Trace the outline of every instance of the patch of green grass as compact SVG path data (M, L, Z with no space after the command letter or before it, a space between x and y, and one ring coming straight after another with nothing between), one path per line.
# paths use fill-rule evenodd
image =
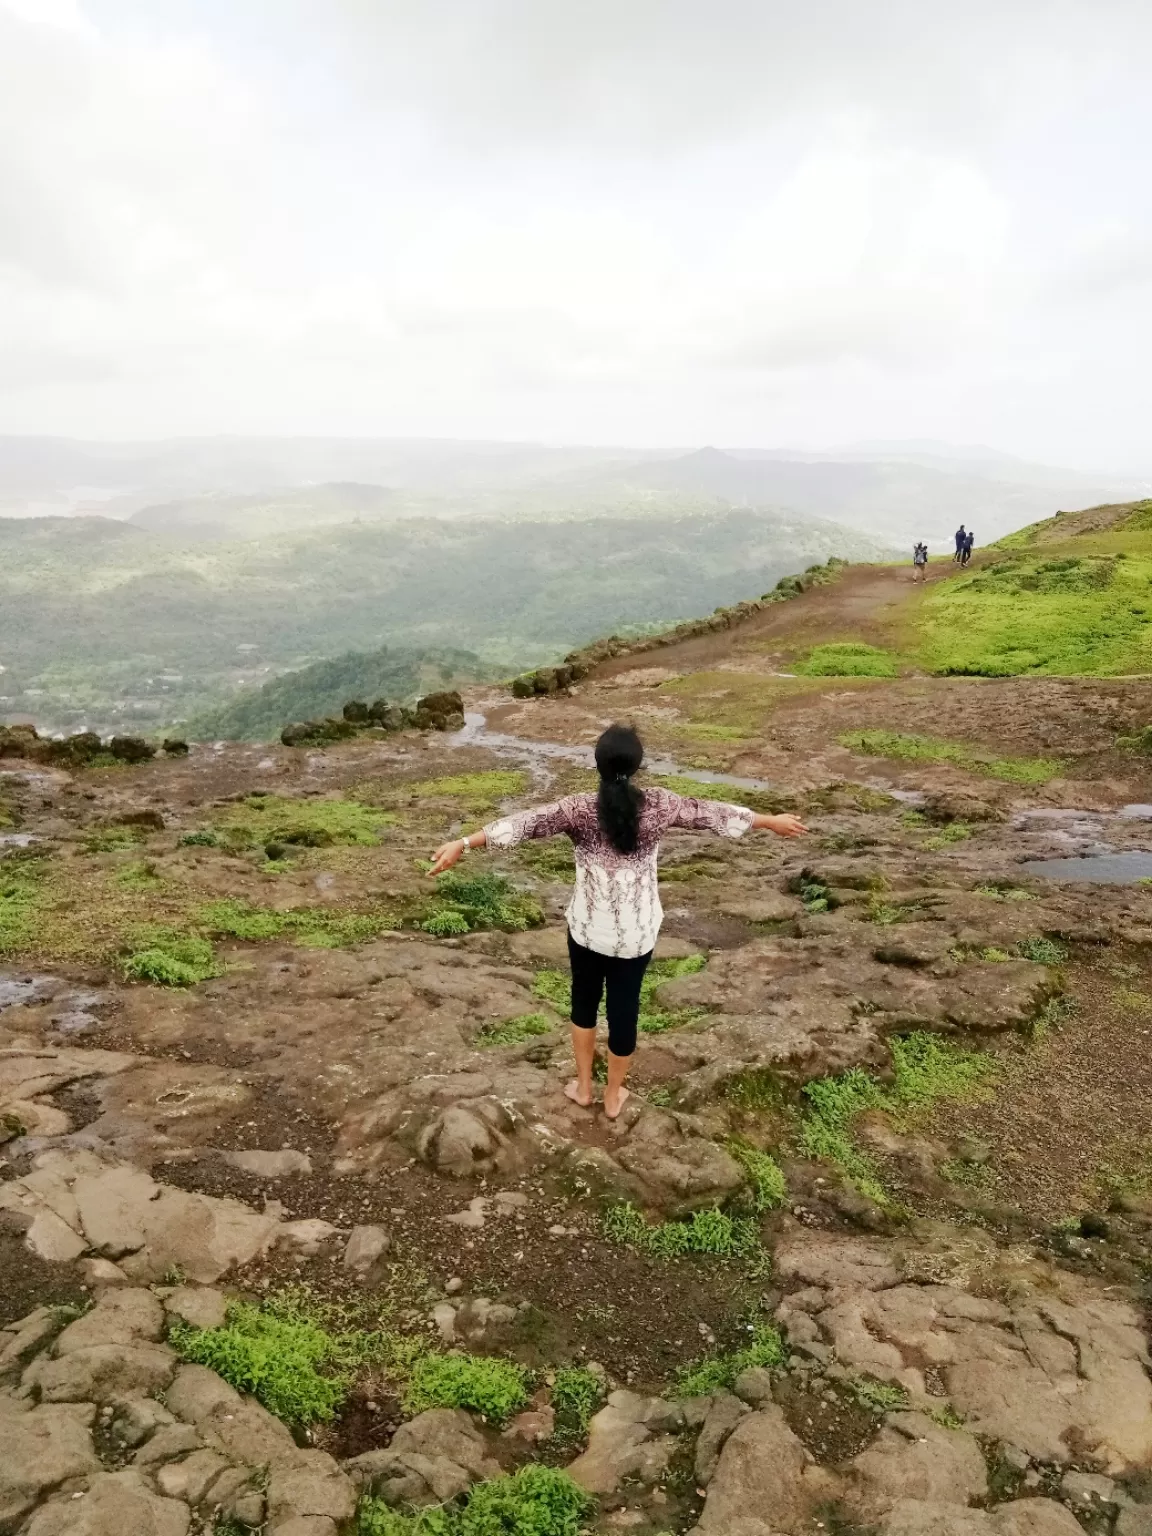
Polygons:
M980 1092L995 1069L994 1061L982 1053L966 1051L924 1031L893 1037L890 1043L894 1075L892 1086L886 1086L859 1067L838 1076L815 1080L802 1089L809 1106L800 1127L799 1145L805 1156L834 1164L864 1196L883 1206L889 1201L874 1164L856 1145L851 1131L855 1117L868 1110L879 1109L898 1116L918 1111L939 1100L968 1098Z
M531 1464L510 1475L475 1484L461 1504L402 1512L371 1496L362 1500L356 1516L356 1536L580 1536L594 1507L592 1499L563 1470Z
M939 1175L949 1183L966 1188L978 1188L986 1184L990 1176L990 1170L986 1164L974 1162L961 1158L943 1160L938 1167Z
M503 802L523 795L528 785L528 775L519 771L498 770L469 774L452 775L413 783L388 786L382 793L389 804L411 803L415 801L452 801L454 813L476 819L497 811Z
M315 948L341 948L378 936L381 932L395 930L399 925L398 919L388 914L350 913L324 908L294 908L281 911L253 906L244 900L228 898L204 905L196 914L197 922L212 934L256 943L289 935L298 946Z
M47 862L41 859L16 859L6 859L0 867L0 953L7 953L24 948L32 935Z
M896 677L899 669L897 659L889 652L861 642L839 642L820 645L813 648L804 660L795 664L793 669L797 674L811 676L838 676Z
M674 1089L665 1085L659 1085L645 1092L644 1096L648 1103L655 1107L664 1108L673 1107L676 1096Z
M928 850L937 850L958 842L969 839L973 834L973 827L961 821L954 821L937 830L924 840L921 846Z
M886 902L878 895L874 895L870 898L865 911L866 920L881 926L890 926L914 919L921 914L916 905L908 904L904 905Z
M114 876L116 884L127 890L145 890L154 889L163 883L152 861L140 860L123 866L117 870Z
M724 1089L725 1097L738 1108L755 1112L782 1113L786 1107L786 1096L780 1079L768 1069L748 1069L729 1079Z
M742 742L748 739L747 731L742 727L702 722L677 723L675 730L677 735L686 737L690 740L704 741Z
M554 1441L568 1445L581 1444L586 1438L591 1417L604 1395L604 1384L599 1374L582 1367L566 1367L558 1370L551 1391L551 1405L555 1413Z
M437 878L436 899L438 906L422 924L426 932L440 932L438 928L429 928L428 923L435 920L441 911L455 913L468 925L462 930L456 925L449 925L447 931L455 933L480 929L500 929L504 931L520 931L541 924L545 914L533 895L515 888L505 876L487 870L466 874L450 871Z
M220 846L221 838L213 831L205 829L197 830L182 835L178 840L178 846L192 846L215 847Z
M511 1361L494 1357L429 1353L414 1360L403 1396L404 1411L412 1416L432 1408L462 1408L479 1414L494 1424L502 1425L527 1404L529 1375L525 1368Z
M92 829L86 834L82 844L83 850L87 853L100 853L126 851L139 846L144 840L145 834L142 828L128 825L112 825L105 827Z
M979 775L1019 784L1042 784L1064 771L1064 763L1055 759L1000 757L992 751L973 744L896 731L871 729L842 733L837 739L840 744L855 752L905 761L947 762Z
M240 803L229 808L220 823L218 831L230 846L238 848L260 847L272 843L295 847L374 846L380 842L381 833L395 822L395 816L388 811L353 800L312 797L295 799L272 795L250 795Z
M121 960L121 969L126 979L173 987L189 987L222 974L211 943L205 938L161 927L137 930L133 949Z
M282 1315L273 1304L258 1306L236 1301L229 1306L226 1323L220 1328L198 1329L178 1319L170 1329L169 1340L183 1359L209 1367L235 1388L254 1397L286 1424L302 1427L331 1420L347 1396L350 1383L336 1339L317 1323L299 1314Z
M551 1004L557 1011L566 1016L571 1012L571 979L567 973L554 969L543 969L536 972L532 988L534 995Z
M789 880L788 888L791 893L799 896L806 912L814 914L835 909L838 904L826 882L818 875L808 870L804 870Z
M966 1428L965 1420L955 1409L951 1403L946 1403L940 1406L934 1406L929 1409L929 1416L942 1427L955 1430L962 1430Z
M750 1256L759 1250L759 1235L756 1223L746 1218L733 1217L717 1209L697 1211L685 1219L649 1224L638 1209L629 1202L619 1202L609 1206L604 1213L603 1224L604 1234L613 1241L642 1250L660 1258L670 1259L692 1254L726 1259Z
M535 1012L516 1016L482 1027L476 1038L476 1044L483 1047L490 1047L519 1044L528 1039L549 1033L556 1028L556 1021L543 1013Z
M788 1192L783 1172L773 1157L740 1138L732 1138L727 1143L727 1149L744 1170L749 1182L752 1208L758 1214L777 1208L783 1204Z
M1069 954L1067 947L1048 937L1037 936L1019 940L1015 946L1015 953L1022 958L1044 965L1057 966L1067 961Z
M1110 676L1152 671L1152 635L1149 631L1149 579L1152 574L1152 556L1147 533L1125 528L1068 538L1063 543L1028 549L1018 541L1001 542L1002 558L963 577L936 583L923 594L916 615L920 661L936 674L992 676L1030 675L1083 675Z
M795 801L783 793L717 784L682 775L652 775L652 782L659 787L666 788L683 797L741 805L766 814L774 814L792 809Z
M676 1376L672 1389L674 1397L683 1398L702 1396L730 1388L743 1371L754 1368L779 1369L787 1358L786 1348L779 1330L771 1324L758 1324L753 1328L751 1342L741 1350L709 1356L682 1370Z
M1009 902L1022 902L1036 899L1035 894L1022 887L1015 886L1008 882L996 882L980 885L974 888L974 892L994 900Z
M560 882L571 882L575 875L575 862L572 844L565 838L557 837L548 839L527 840L516 847L514 856L540 878Z
M884 1414L901 1410L909 1406L909 1398L905 1389L898 1385L884 1382L865 1376L857 1376L850 1379L848 1385L857 1402L863 1407L877 1414Z

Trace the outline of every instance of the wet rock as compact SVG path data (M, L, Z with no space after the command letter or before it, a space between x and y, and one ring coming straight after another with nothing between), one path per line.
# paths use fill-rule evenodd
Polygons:
M1114 1518L1120 1509L1132 1503L1130 1497L1111 1479L1098 1474L1079 1472L1068 1472L1061 1480L1060 1490L1069 1507L1079 1514L1098 1515L1102 1513Z
M1142 1505L1121 1510L1115 1526L1114 1536L1152 1536L1152 1506Z
M129 1536L187 1536L192 1516L186 1503L154 1494L139 1472L129 1469L93 1478L86 1493L77 1498L68 1498L46 1505L35 1514L27 1527L26 1536Z
M357 1275L365 1275L389 1252L390 1238L384 1227L372 1224L364 1224L353 1227L343 1254L343 1265Z
M764 1511L772 1521L767 1531L804 1531L816 1507L836 1494L834 1479L819 1469L794 1433L789 1429L779 1408L773 1405L746 1416L726 1439L698 1527L701 1536L729 1536L749 1511Z
M264 1179L277 1179L298 1174L310 1174L312 1170L311 1159L304 1153L290 1149L274 1150L231 1151L224 1154L224 1161L232 1166Z
M47 1346L65 1326L66 1314L53 1307L42 1307L0 1332L0 1376L18 1372L29 1359Z
M19 1520L49 1493L71 1479L88 1476L101 1470L88 1429L70 1409L64 1406L41 1406L31 1409L8 1398L0 1398L0 1530L14 1530Z
M466 1491L472 1482L499 1475L499 1464L490 1456L485 1439L462 1410L437 1409L420 1414L400 1426L387 1450L369 1452L344 1463L344 1470L359 1487L383 1497L387 1502L422 1504L444 1502Z
M733 1391L737 1397L754 1408L760 1407L771 1401L773 1380L771 1372L764 1367L752 1367L740 1373L733 1384Z
M967 1506L985 1499L988 1494L987 1468L978 1442L968 1432L943 1428L923 1413L892 1413L875 1441L849 1464L849 1482L843 1500L863 1524L876 1522L902 1500L910 1499L933 1503Z
M161 1466L156 1473L156 1487L167 1497L181 1499L190 1504L199 1504L211 1486L230 1465L226 1458L209 1449L199 1449L180 1461Z
M166 1406L180 1419L194 1426L203 1442L240 1465L269 1466L293 1460L299 1453L291 1434L284 1424L253 1400L243 1397L207 1368L183 1364L165 1395Z
M699 1207L715 1205L741 1187L745 1180L742 1169L728 1153L703 1136L688 1117L644 1105L615 1156L621 1167L641 1180L671 1214L684 1214Z
M150 1344L105 1344L76 1349L58 1359L37 1359L24 1374L23 1383L38 1391L43 1401L65 1403L102 1402L121 1397L159 1392L168 1387L176 1368L176 1355L165 1346Z
M1068 1511L1051 1499L1029 1498L1001 1506L990 1513L953 1506L906 1500L897 1505L880 1529L880 1536L1083 1536L1082 1528Z
M157 1297L147 1290L132 1288L109 1289L102 1294L92 1309L65 1328L56 1341L55 1354L59 1357L91 1347L111 1345L133 1345L140 1342L155 1342L161 1338L164 1326L164 1309Z
M161 1429L174 1427L175 1421L174 1416L158 1402L147 1398L134 1398L116 1405L110 1428L110 1432L117 1445L125 1449L135 1449L141 1446Z
M495 1099L478 1099L450 1106L436 1113L420 1132L417 1143L417 1152L421 1159L439 1172L458 1178L493 1172L501 1163L503 1155L509 1147L515 1124L508 1110Z
M306 1219L282 1224L275 1234L276 1242L309 1258L318 1255L329 1241L337 1234L338 1228L333 1224L320 1219Z
M171 1316L177 1317L197 1328L205 1329L221 1327L225 1322L227 1309L227 1297L220 1291L210 1287L197 1287L181 1286L164 1298L164 1310Z
M706 1487L711 1481L717 1467L722 1447L731 1433L749 1412L748 1406L737 1397L727 1392L718 1392L713 1398L699 1433L695 1455L695 1473L697 1484Z
M356 1496L354 1483L329 1454L318 1450L299 1451L293 1461L280 1463L271 1469L266 1495L269 1523L274 1531L279 1523L291 1517L326 1518L338 1523L349 1520L355 1511Z
M607 1404L591 1418L587 1448L567 1469L569 1475L589 1493L601 1495L615 1492L625 1480L635 1479L648 1484L656 1482L666 1470L678 1443L675 1436L657 1431L683 1425L683 1412L679 1405L640 1397L629 1392L614 1392L609 1397Z
M113 736L108 743L106 749L111 755L127 763L138 764L151 760L156 755L156 748L140 737L128 736Z
M141 1468L158 1466L201 1448L203 1443L197 1431L191 1425L174 1423L157 1429L145 1442L132 1458L133 1464Z
M89 1258L82 1261L79 1268L82 1281L92 1289L97 1290L108 1286L130 1284L130 1279L121 1267L109 1260L101 1258Z
M753 897L728 897L721 900L718 909L723 915L740 919L750 923L765 923L787 921L795 918L803 913L802 904L796 897L782 893L767 893Z
M417 700L415 711L415 725L423 730L431 729L444 731L461 729L464 724L464 707L462 697L458 691L444 691L427 695Z

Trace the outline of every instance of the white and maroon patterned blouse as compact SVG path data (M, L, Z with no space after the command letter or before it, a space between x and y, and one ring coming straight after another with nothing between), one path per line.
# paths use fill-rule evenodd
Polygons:
M712 832L736 839L751 827L755 813L737 805L685 797L662 788L646 788L640 817L637 849L624 855L613 847L599 826L595 793L578 794L494 821L483 829L490 846L512 847L525 839L567 834L575 845L576 887L566 913L571 934L580 945L602 954L617 957L637 957L653 950L663 916L657 885L657 854L662 835L673 828Z

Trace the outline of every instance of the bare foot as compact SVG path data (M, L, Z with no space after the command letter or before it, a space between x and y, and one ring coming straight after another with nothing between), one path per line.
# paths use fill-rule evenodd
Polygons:
M564 1092L567 1097L581 1107L591 1107L594 1100L590 1090L586 1095L582 1093L578 1079L573 1079L566 1084Z
M620 1088L614 1108L610 1101L607 1092L605 1093L604 1106L606 1116L611 1120L618 1118L626 1102L631 1096L630 1091L625 1088Z

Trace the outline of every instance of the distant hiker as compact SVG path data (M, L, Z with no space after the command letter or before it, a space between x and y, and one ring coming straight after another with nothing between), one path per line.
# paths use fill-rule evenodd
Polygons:
M682 796L662 787L636 788L631 781L642 763L643 745L633 728L614 724L601 735L594 750L600 779L599 792L578 794L494 821L471 836L446 843L436 850L430 875L435 876L454 866L466 850L487 845L509 849L525 839L567 834L575 846L576 887L566 911L572 980L571 1035L577 1075L564 1089L568 1097L583 1108L592 1106L596 1021L602 995L606 994L608 1033L608 1070L603 1102L607 1117L615 1120L630 1095L624 1085L636 1046L642 983L654 949L663 914L657 887L657 854L663 834L675 828L739 837L751 828L763 828L790 839L808 830L795 815L763 815L737 805Z
M961 555L961 562L962 566L966 566L969 562L972 555L974 544L974 532L968 532L965 536L964 546Z
M967 538L967 534L963 523L955 533L955 548L954 561L961 563Z
M913 581L923 581L925 577L925 571L928 560L928 552L926 544L919 542L914 547L913 562L914 569L913 574Z

